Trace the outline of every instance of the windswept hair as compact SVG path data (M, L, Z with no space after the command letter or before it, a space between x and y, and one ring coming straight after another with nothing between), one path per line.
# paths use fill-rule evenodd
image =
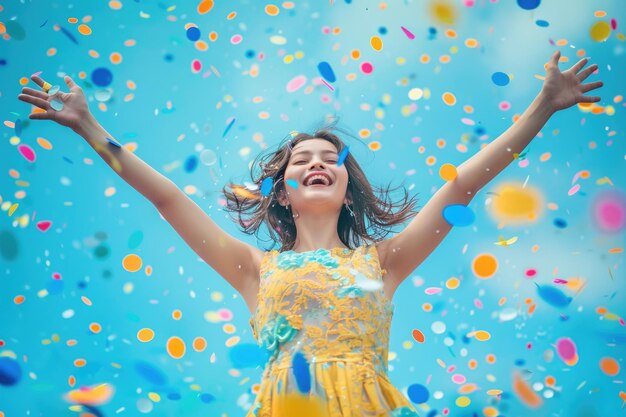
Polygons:
M332 143L340 154L346 145L334 132L338 132L353 137L349 132L337 127L334 121L316 130L313 134L303 133L288 136L277 146L277 150L270 149L267 154L260 153L252 163L250 175L255 186L248 188L231 182L222 189L227 201L225 211L238 214L233 220L238 222L245 234L258 236L258 231L262 224L267 222L270 236L275 245L279 240L282 244L280 252L293 249L295 243L297 229L290 210L279 204L278 196L286 192L284 184L284 176L293 148L301 141L313 139L323 139ZM404 222L416 213L412 212L416 202L415 198L408 199L408 194L404 186L404 201L395 204L389 200L389 185L385 190L371 185L355 158L349 152L344 161L348 174L348 184L346 194L352 201L353 217L343 204L337 226L338 236L347 247L352 249L362 245L364 240L371 244L382 240L390 231L390 227ZM264 196L261 190L263 181L269 176L273 190ZM247 219L241 217L244 212ZM367 219L369 226L365 227ZM260 169L258 173L257 162ZM228 191L227 186L233 191Z

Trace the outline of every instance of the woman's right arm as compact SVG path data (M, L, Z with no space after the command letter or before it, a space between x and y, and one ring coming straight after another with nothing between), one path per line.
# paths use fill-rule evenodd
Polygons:
M194 202L169 179L155 170L130 151L119 144L97 121L89 111L82 89L67 75L65 79L71 93L56 92L52 97L45 92L24 87L23 92L18 98L43 110L35 112L28 116L34 120L52 120L71 129L84 138L115 172L134 188L152 202L160 213L194 251L250 303L255 298L254 290L257 286L259 265L263 252L258 249L227 234ZM57 112L49 103L54 100L59 100L64 106ZM37 76L31 77L41 88L50 86Z

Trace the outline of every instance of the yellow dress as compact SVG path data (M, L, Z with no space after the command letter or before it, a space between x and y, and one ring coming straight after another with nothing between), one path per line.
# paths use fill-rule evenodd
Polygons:
M265 253L260 266L260 283L257 308L250 321L254 337L260 346L267 350L269 358L265 366L258 394L246 417L358 417L419 417L409 401L389 380L387 374L387 361L390 325L394 306L382 291L382 274L377 250L375 245L363 245L355 249L338 248L301 252L272 250Z

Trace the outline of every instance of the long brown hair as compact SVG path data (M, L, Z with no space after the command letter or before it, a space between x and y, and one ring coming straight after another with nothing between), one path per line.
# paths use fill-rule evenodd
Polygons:
M312 139L323 139L333 143L340 155L346 144L332 132L337 131L352 137L350 133L332 123L316 130L314 134L302 133L287 136L278 146L278 150L270 150L267 155L259 154L252 163L250 175L255 186L248 188L232 182L227 185L232 191L227 191L226 186L222 189L228 203L224 210L238 215L236 220L246 234L258 236L257 232L263 223L267 221L270 236L275 245L278 240L282 242L281 251L292 250L296 239L296 227L291 211L278 203L278 196L285 191L284 182L284 174L291 156L292 149L301 141ZM381 241L390 231L389 227L403 222L414 214L412 211L417 201L413 198L408 202L408 192L404 189L404 201L397 204L387 200L389 196L389 186L385 189L371 185L355 158L349 152L344 161L348 174L348 185L346 193L352 201L352 214L343 205L338 219L337 230L339 238L348 248L355 248L363 244L361 239L373 242ZM261 193L262 181L270 176L273 180L272 189L268 196ZM257 163L262 171L255 174ZM242 219L242 213L247 213L248 219ZM364 226L367 218L370 227ZM391 211L398 208L396 212Z

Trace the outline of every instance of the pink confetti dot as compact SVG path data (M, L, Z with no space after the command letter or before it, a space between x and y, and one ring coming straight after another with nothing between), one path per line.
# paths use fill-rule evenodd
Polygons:
M576 355L576 347L572 339L568 338L562 338L557 341L556 346L558 355L565 361L573 359Z
M361 71L365 74L371 74L373 70L373 66L372 64L368 62L365 62L361 64Z
M52 223L51 221L41 221L37 223L36 226L40 231L44 232L48 230Z
M238 34L231 36L230 42L235 45L240 44L243 39L242 35Z
M506 101L502 101L504 102L499 103L499 109L503 111L509 110L510 108L510 103Z
M36 155L34 151L30 146L23 144L22 144L18 146L18 150L24 158L30 162L34 162L36 159Z
M200 61L196 59L195 58L192 62L192 71L195 73L197 73L201 71L202 67L202 65Z
M331 30L331 28L327 26L324 26L322 29L322 33L325 34L330 34Z
M231 310L227 309L219 309L217 313L221 320L231 320L234 316Z
M307 79L304 75L299 75L290 80L286 86L287 92L291 93L296 91L299 89L306 83Z
M452 376L452 381L457 384L461 384L465 383L466 379L463 375L460 374L456 374Z
M52 278L56 280L61 280L62 278L61 274L57 272L56 272L52 274Z
M426 289L425 290L425 294L430 295L441 293L442 289L437 287L430 287Z
M402 31L404 32L408 39L412 39L411 40L415 38L415 35L412 33L407 29L405 27L401 26Z
M622 230L625 226L626 212L626 203L620 195L614 194L616 195L609 195L601 197L595 208L595 219L601 228L607 231L614 232Z
M536 269L532 268L526 270L525 275L528 277L532 277L536 276L537 272Z

